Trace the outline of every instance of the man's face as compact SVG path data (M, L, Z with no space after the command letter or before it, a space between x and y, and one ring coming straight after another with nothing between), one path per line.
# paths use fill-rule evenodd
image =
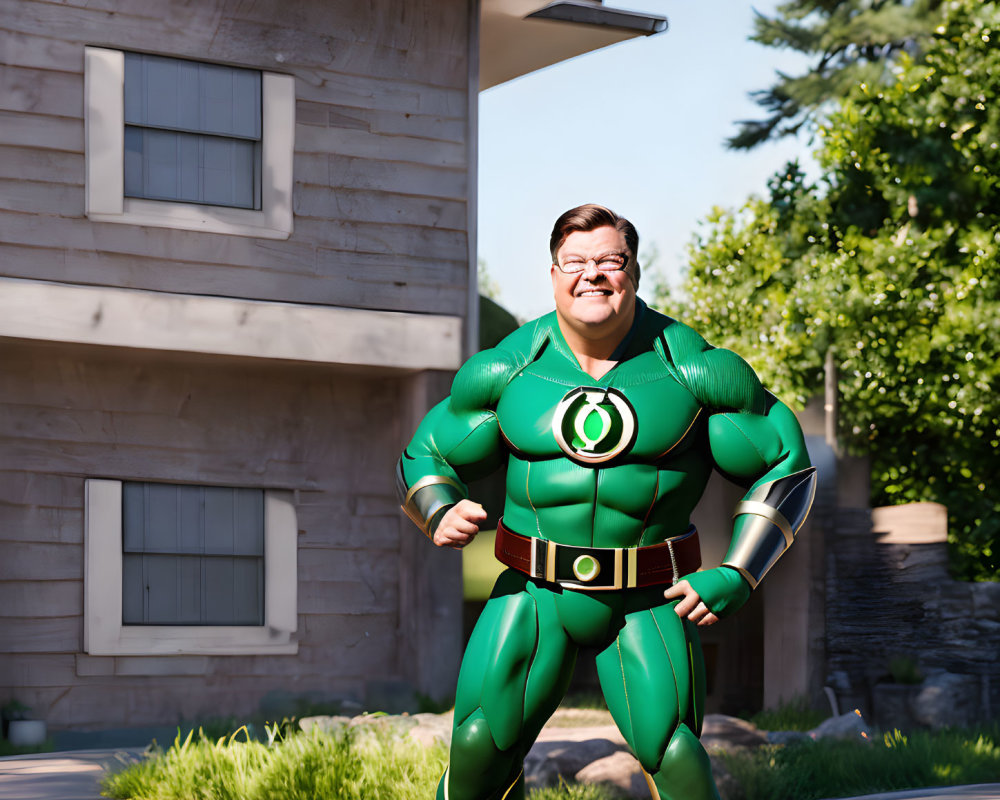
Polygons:
M574 261L586 261L583 271L575 274L566 274L555 265L550 268L557 313L561 320L580 335L589 338L600 338L614 332L617 328L630 326L634 314L636 293L628 270L606 271L599 269L597 265L604 257L620 256L626 260L630 258L623 234L609 225L585 232L577 231L568 235L556 255L558 265L566 265Z

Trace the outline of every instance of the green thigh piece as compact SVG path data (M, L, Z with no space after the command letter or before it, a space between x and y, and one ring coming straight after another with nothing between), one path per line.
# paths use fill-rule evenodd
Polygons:
M559 621L552 593L539 588L518 573L509 570L501 576L473 632L463 660L458 681L449 769L438 788L438 797L453 800L520 800L524 797L523 758L567 690L578 650L570 641Z
M624 625L613 643L597 656L598 674L605 697L616 723L644 769L652 778L661 800L719 800L712 776L710 762L696 735L700 731L704 698L704 671L698 639L693 625L681 621L672 609L677 601L626 614Z

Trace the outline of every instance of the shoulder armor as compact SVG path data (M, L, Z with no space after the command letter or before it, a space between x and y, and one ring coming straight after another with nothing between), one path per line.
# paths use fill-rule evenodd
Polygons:
M551 325L555 325L553 313L527 323L506 337L496 347L476 353L461 367L453 383L451 394L452 407L457 410L492 408L496 405L505 386L527 365L535 360L551 337Z
M517 367L507 352L498 348L493 348L478 353L469 358L456 374L451 391L451 405L454 410L480 410L494 407L499 399L503 389L512 377Z
M759 379L747 362L732 351L713 347L702 337L687 325L674 320L662 333L666 349L666 356L680 374L681 381L703 405L710 408L734 410L762 414L766 412L766 393Z

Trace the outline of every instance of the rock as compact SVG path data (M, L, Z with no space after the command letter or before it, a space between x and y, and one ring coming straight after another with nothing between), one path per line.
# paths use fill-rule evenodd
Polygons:
M637 760L628 752L622 750L599 759L586 766L576 774L575 780L581 783L602 785L624 798L635 798L635 800L648 800L650 793L644 774ZM722 800L745 800L745 793L737 781L728 771L719 756L710 757L713 776Z
M408 735L425 746L430 746L437 742L443 742L446 746L450 746L453 721L453 713L449 712L445 714L422 713L413 715L412 719L416 721L416 726L410 729Z
M316 726L322 731L327 733L338 732L349 726L353 718L344 716L311 716L301 718L298 722L300 729L308 733Z
M525 781L527 786L535 788L557 785L561 776L565 780L569 780L591 763L625 749L623 745L601 738L582 740L537 741L526 756L524 763Z
M417 717L432 717L436 715L419 715L412 717L405 715L396 716L381 714L364 714L352 717L340 716L314 716L301 718L298 723L301 730L308 732L317 727L321 730L328 733L335 733L350 728L362 732L377 731L387 733L393 736L402 736L419 726L422 721ZM450 719L448 725L450 730Z
M701 740L705 749L719 749L732 751L736 749L757 747L768 743L768 735L746 720L719 714L707 714L704 719Z
M650 793L639 763L631 754L625 751L619 751L593 761L575 774L575 780L581 783L594 784L601 784L624 797L646 800Z
M607 712L595 711L560 710L542 731L525 759L525 776L528 787L533 789L557 785L561 776L566 781L601 784L621 797L648 800L650 795L642 770ZM328 730L338 730L347 726L364 730L385 729L394 732L402 732L426 746L439 742L450 743L453 713L442 714L417 714L410 716L363 715L352 719L345 717L315 717L302 720L300 724L306 731L317 724ZM721 715L709 715L705 721L705 731L713 748L730 750L767 743L767 736L750 723ZM742 789L717 755L710 754L713 775L723 800L746 800Z
M978 720L979 681L975 676L954 674L949 672L942 672L930 676L925 680L912 702L913 714L917 721L932 728L939 728L949 726L968 726Z
M859 711L853 711L836 717L832 717L826 720L806 734L811 738L815 740L826 738L853 739L871 739L871 731Z
M391 715L376 713L357 716L351 719L348 727L363 732L380 732L393 737L402 737L417 726L417 721L409 715Z
M973 601L973 619L984 620L1000 621L1000 582L979 582L971 585L971 589Z
M626 741L616 726L612 724L603 725L575 727L562 727L547 725L543 728L538 737L537 742L552 742L556 741L571 742L586 741L592 739L605 739L622 747L626 748Z

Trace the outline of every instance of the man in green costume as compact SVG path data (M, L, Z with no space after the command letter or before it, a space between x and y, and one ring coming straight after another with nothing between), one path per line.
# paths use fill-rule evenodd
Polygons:
M497 532L496 557L509 567L498 580L468 644L458 680L450 764L437 790L438 800L512 800L524 797L523 758L567 689L579 645L598 647L597 670L610 713L644 769L652 797L662 800L707 800L718 797L707 756L698 739L703 713L704 671L696 628L736 611L794 538L811 506L815 481L799 425L789 409L765 390L747 363L730 351L713 348L688 326L651 310L635 296L639 280L638 236L632 224L602 206L586 205L568 211L556 221L550 242L556 311L523 326L494 348L476 354L457 372L450 395L427 414L400 460L396 477L404 510L437 546L464 547L476 534L487 513L468 496L466 483L507 462L506 504ZM722 565L700 571L698 535L689 520L713 468L749 490L734 512L733 540Z

